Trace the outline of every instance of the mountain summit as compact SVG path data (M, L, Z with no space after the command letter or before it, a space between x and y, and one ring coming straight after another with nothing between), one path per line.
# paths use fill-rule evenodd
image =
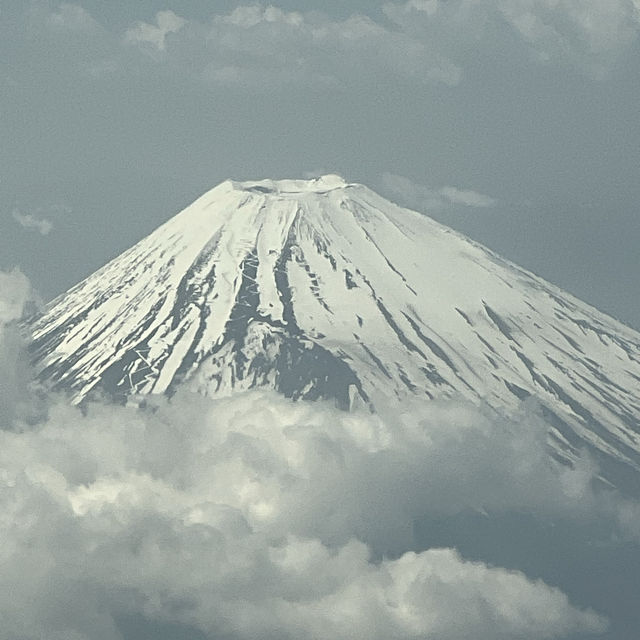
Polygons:
M498 409L511 409L533 395L551 426L556 452L564 457L583 444L640 468L640 335L562 291L425 216L396 206L365 187L331 175L312 180L225 182L214 188L143 240L56 300L31 325L33 359L43 379L81 400L94 389L118 395L172 393L179 384L213 397L258 387L272 388L292 398L334 398L343 409L359 403L376 408L391 399L419 396L431 399L461 398Z

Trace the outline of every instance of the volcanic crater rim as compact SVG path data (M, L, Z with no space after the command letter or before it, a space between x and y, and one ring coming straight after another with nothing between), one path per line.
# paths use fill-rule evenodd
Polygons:
M226 181L234 190L255 193L282 195L292 195L310 193L320 194L347 187L352 185L339 175L335 174L327 174L311 179L285 179L277 180L269 179L242 181L230 180Z

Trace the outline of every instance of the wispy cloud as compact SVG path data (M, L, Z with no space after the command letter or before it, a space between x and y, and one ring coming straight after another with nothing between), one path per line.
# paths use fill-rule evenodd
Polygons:
M479 208L485 208L495 206L497 201L491 197L472 190L460 189L456 187L446 186L439 189L437 192L442 198L454 205L460 205Z
M171 34L177 34L187 23L187 21L170 10L161 11L156 14L156 23L152 24L143 22L137 22L127 30L124 37L126 43L140 46L145 50L165 51L167 37Z
M434 187L416 183L405 177L389 173L384 173L381 182L383 188L398 199L406 206L427 212L432 211L440 211L444 209L460 206L472 208L489 208L497 205L497 200L492 197L472 190L459 188L454 186Z
M417 37L421 33L423 37L433 39L441 49L455 59L469 51L489 47L487 37L507 39L515 35L538 61L568 63L597 77L602 77L621 54L628 50L640 33L640 12L637 0L409 0L404 2L390 2L384 5L384 12L397 25Z
M115 67L130 68L131 60L126 57L135 50L159 62L172 62L172 69L207 82L252 88L288 84L302 84L335 89L359 80L379 82L384 77L422 85L428 84L456 86L463 80L464 72L477 53L498 48L503 52L515 45L531 53L531 58L546 63L568 64L601 78L624 51L628 51L640 32L640 10L635 0L411 0L404 2L387 2L383 7L386 21L355 13L346 19L337 19L318 12L289 11L275 6L241 5L228 12L213 12L207 20L190 19L168 9L157 13L154 20L133 22L121 35L108 34L113 49L103 64L94 60L91 69L95 76ZM65 3L48 15L48 26L67 31L100 30L104 39L107 33L80 5Z
M229 85L262 86L297 83L337 87L354 75L389 74L421 83L440 83L455 85L460 81L460 70L425 42L362 15L355 15L343 20L332 19L325 15L288 11L272 6L238 6L230 13L216 13L205 23L183 18L170 11L158 12L155 24L137 22L126 31L124 41L139 46L149 53L171 52L175 60L205 80ZM167 37L173 35L171 48L167 47Z
M88 11L78 4L62 3L58 8L49 14L48 22L51 27L58 29L72 31L83 31L92 30L99 26L98 24Z
M29 231L34 231L44 236L49 234L53 230L54 226L52 222L48 219L39 217L30 213L24 213L18 209L14 209L12 212L12 217L20 226Z

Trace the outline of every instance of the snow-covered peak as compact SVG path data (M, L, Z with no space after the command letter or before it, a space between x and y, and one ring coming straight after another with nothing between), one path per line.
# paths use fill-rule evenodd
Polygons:
M235 190L259 193L282 195L293 194L302 195L306 193L324 193L331 190L345 187L349 184L341 177L334 174L327 174L316 178L303 180L299 179L295 180L291 179L275 180L267 179L255 181L228 181Z
M510 411L526 398L535 397L550 425L556 454L567 459L582 443L640 468L640 335L549 284L425 216L399 207L364 187L331 175L311 180L228 181L211 190L142 241L49 305L45 314L31 325L34 361L44 379L72 393L77 402L97 388L119 395L173 392L181 384L214 397L256 387L271 387L293 398L334 398L340 406L367 405L374 409L409 395L428 399L456 397Z

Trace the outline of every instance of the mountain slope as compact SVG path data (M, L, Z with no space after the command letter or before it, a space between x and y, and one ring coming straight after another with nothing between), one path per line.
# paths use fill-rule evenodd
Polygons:
M345 409L359 402L373 406L414 394L430 398L461 398L509 410L531 395L537 398L550 425L557 453L566 457L582 443L640 468L640 335L551 285L423 215L397 207L361 185L346 183L335 175L310 181L223 182L119 257L56 300L31 324L33 359L43 379L72 393L77 402L97 388L115 394L170 393L180 384L213 396L261 386L272 387L293 398L333 397Z

